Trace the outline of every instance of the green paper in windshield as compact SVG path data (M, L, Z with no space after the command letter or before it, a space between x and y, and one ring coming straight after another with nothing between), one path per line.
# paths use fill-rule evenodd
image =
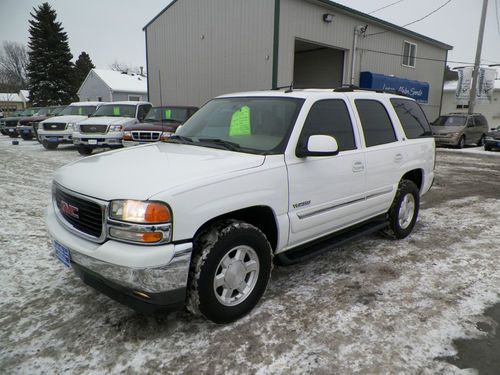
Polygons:
M116 116L120 116L120 107L113 107L113 115Z
M172 118L171 116L171 112L173 112L169 109L168 109L166 110L165 111L165 119L170 119Z
M243 106L237 111L232 115L229 132L229 136L238 136L251 135L250 112L250 108L247 106Z

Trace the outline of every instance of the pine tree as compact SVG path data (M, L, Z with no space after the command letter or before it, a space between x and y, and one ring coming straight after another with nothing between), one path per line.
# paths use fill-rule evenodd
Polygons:
M76 97L74 85L72 55L69 48L67 35L63 30L60 22L56 22L56 13L47 2L37 8L33 8L35 14L29 13L33 18L30 22L29 58L27 73L29 82L30 98L34 106L39 106L62 104L66 104L72 101Z
M75 63L74 72L74 82L76 90L77 91L87 76L91 69L95 68L89 55L83 50Z

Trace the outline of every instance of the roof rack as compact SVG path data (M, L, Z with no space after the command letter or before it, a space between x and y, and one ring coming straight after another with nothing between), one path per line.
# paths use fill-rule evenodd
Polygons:
M277 87L272 89L273 90L277 90L288 89L284 91L284 93L288 93L293 92L293 82L291 82L290 85Z
M401 96L410 97L410 96L398 90L382 89L377 89L361 88L355 85L347 84L348 85L343 85L340 87L334 89L333 91L336 92L352 92L356 90L373 92L380 93L384 93L397 95Z

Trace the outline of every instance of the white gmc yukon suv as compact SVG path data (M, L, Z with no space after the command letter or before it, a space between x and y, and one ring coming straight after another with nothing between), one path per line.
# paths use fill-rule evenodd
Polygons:
M312 255L335 247L359 235L380 231L393 238L404 238L412 232L418 215L420 197L430 189L434 178L435 146L427 119L417 102L402 96L349 89L339 89L332 91L322 90L250 92L221 96L210 101L190 118L169 141L96 155L64 166L56 172L53 183L53 202L47 210L47 224L57 258L77 273L83 281L111 297L140 311L167 309L184 305L191 311L218 323L230 322L248 313L262 297L270 278L273 261L279 264L291 264Z

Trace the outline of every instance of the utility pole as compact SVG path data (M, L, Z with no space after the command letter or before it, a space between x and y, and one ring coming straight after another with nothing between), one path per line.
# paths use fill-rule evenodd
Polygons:
M471 114L474 112L474 108L476 100L477 85L480 63L482 47L486 16L487 10L488 0L483 0L483 4L480 24L477 45L476 51L475 62L472 77L472 84L470 92L468 113Z

